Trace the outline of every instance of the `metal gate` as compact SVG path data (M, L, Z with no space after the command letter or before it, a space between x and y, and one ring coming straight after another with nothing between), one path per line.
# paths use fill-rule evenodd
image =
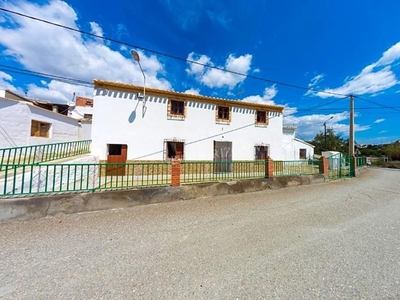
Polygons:
M349 155L341 153L339 153L328 157L329 175L328 174L329 179L334 179L354 177L355 173L354 166L354 158Z
M232 172L232 142L222 142L214 141L214 172L220 173L221 172Z

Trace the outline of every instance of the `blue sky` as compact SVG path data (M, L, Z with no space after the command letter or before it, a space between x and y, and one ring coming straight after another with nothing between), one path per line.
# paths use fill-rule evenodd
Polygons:
M0 7L71 27L137 46L149 86L178 91L260 103L286 105L284 124L297 126L297 137L308 140L323 130L323 123L333 116L326 126L347 139L349 120L349 101L344 95L355 94L356 126L356 142L361 143L385 143L400 139L400 132L396 122L400 113L400 65L400 1L334 1L328 0L310 1L259 1L250 6L248 1L183 0L123 1L34 1L2 0ZM92 82L94 78L138 84L143 84L143 77L138 66L130 57L131 46L106 41L0 11L0 86L31 97L63 102L71 100L73 95L92 96L92 89L88 87L14 73L4 66L13 67ZM186 59L260 78L242 76L188 63ZM143 48L183 58L179 60L142 50ZM315 89L308 91L286 86L273 81ZM328 94L322 92L336 93L344 96Z

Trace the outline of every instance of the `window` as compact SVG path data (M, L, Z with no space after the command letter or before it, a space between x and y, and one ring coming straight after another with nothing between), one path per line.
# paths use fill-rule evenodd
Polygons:
M256 113L256 122L259 124L267 124L268 122L267 112L263 110L257 110Z
M217 116L216 114L217 121L230 122L231 120L231 111L230 107L224 106L218 106L217 109Z
M168 105L168 118L171 119L181 119L181 120L185 119L185 110L186 102L182 100L169 100Z
M86 100L85 102L85 106L88 106L93 107L93 100Z
M183 159L184 155L184 142L180 142L168 141L166 143L166 157L169 159Z
M256 124L265 125L269 124L268 123L268 113L265 111L257 110L256 113Z
M90 119L91 121L92 117L92 114L84 114L84 118L86 119Z
M299 158L302 159L306 159L307 157L306 153L307 153L306 149L299 149Z
M268 156L268 146L255 146L255 159L258 160L263 160L267 158Z
M49 138L49 133L51 124L34 120L32 120L31 123L31 136L38 137L42 137Z

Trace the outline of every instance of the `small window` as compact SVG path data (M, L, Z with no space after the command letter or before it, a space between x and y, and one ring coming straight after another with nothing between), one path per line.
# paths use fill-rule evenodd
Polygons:
M93 107L93 100L86 100L85 102L85 106L88 106Z
M299 158L302 159L306 159L307 157L306 153L307 153L306 149L299 149Z
M49 138L49 133L51 124L34 120L32 120L31 125L31 136L38 137L42 137Z
M168 159L183 159L184 155L184 143L182 142L167 141L166 150L166 155Z
M171 108L170 113L175 115L179 115L183 116L184 114L184 101L171 100Z
M118 144L109 144L108 147L108 155L121 155L122 153L122 145Z
M258 110L256 112L256 124L267 125L268 123L268 113L266 111L262 111Z
M185 119L185 108L186 104L185 101L181 100L169 100L168 105L168 118L173 119Z
M84 118L87 119L91 120L92 118L92 114L84 114Z
M218 106L217 111L217 119L220 121L230 121L230 107L224 106Z
M255 146L255 159L258 160L263 160L267 158L268 158L268 146Z

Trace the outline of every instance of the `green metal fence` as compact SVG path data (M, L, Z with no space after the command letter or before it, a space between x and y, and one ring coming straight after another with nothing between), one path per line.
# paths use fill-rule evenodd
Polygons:
M41 194L48 194L89 191L122 189L155 186L166 186L171 184L171 163L147 163L107 164L97 164L93 163L85 164L42 164L16 165L7 165L7 169L0 173L0 196L17 196Z
M84 140L80 141L76 141L57 143L25 146L0 149L0 172L10 167L29 165L44 162L71 157L82 154L90 153L90 140Z
M367 158L365 157L356 157L357 161L357 167L362 167L367 165Z
M274 161L274 176L276 177L283 176L287 176L306 175L319 174L320 170L319 171L320 161L318 160L298 160L294 161Z
M354 177L355 175L354 164L354 158L346 154L340 153L334 155L327 158L328 160L328 166L329 170L328 177L330 179L336 179L350 177Z
M99 190L107 190L165 186L172 185L172 162L129 162L112 164L106 163L67 164L36 163L22 164L10 164L0 165L0 197L6 197L41 194L51 194L77 192L93 192ZM219 181L226 181L250 178L266 178L267 161L262 160L254 161L227 161L223 162L205 161L180 161L180 179L182 184ZM274 161L274 176L293 176L317 174L320 172L320 160L301 160L299 161ZM354 171L352 157L341 153L328 158L329 170L329 178L331 179L354 176ZM364 162L360 158L360 164Z
M254 161L220 161L216 162L212 161L181 161L181 183L209 182L216 181L227 181L235 179L257 178L261 178L265 177L265 166L266 162L263 160L258 160Z

